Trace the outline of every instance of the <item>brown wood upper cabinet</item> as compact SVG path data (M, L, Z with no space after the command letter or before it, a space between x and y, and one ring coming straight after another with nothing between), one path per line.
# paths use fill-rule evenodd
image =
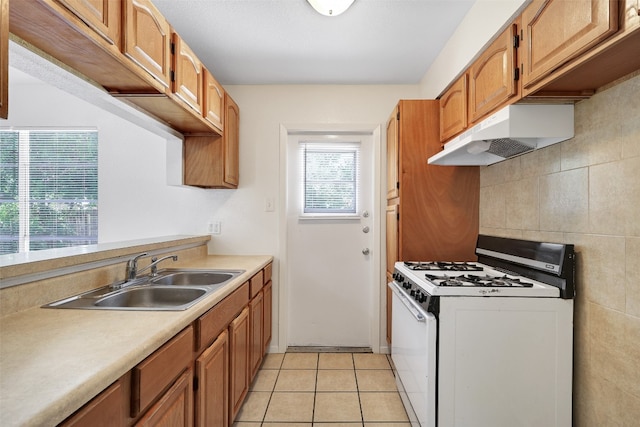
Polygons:
M214 135L203 136L189 135L184 138L184 184L206 188L237 188L239 180L239 109L237 105L229 95L225 93L224 132L222 136Z
M440 125L440 141L444 142L467 128L468 122L468 74L465 72L459 79L452 84L449 88L441 97L439 101Z
M8 116L8 50L9 28L9 0L0 0L0 118L6 119Z
M203 112L203 86L204 76L202 63L195 54L181 38L178 34L174 32L172 49L173 53L173 61L172 90L174 94L178 98L199 114Z
M517 38L517 27L514 23L508 27L483 53L471 66L469 70L469 108L470 122L474 122L494 111L500 106L509 102L519 93L517 84L518 72L516 61ZM458 123L462 125L462 118ZM449 120L455 121L452 116Z
M203 110L204 118L222 132L224 129L223 123L224 117L224 113L225 91L210 72L205 68L203 68L204 80L204 106Z
M134 61L154 77L168 90L170 86L171 48L171 29L170 25L153 4L150 0L124 0L124 34L123 53Z
M57 0L66 7L82 20L108 42L116 46L120 46L121 34L121 14L122 0Z
M523 36L522 60L523 68L522 82L525 91L559 67L595 46L616 32L618 28L618 0L583 0L576 2L557 0L534 0L522 13Z
M387 123L386 135L387 139L387 200L393 199L399 196L399 175L398 171L399 167L398 162L399 157L398 154L398 134L399 128L398 124L399 120L399 107L397 106L392 113Z

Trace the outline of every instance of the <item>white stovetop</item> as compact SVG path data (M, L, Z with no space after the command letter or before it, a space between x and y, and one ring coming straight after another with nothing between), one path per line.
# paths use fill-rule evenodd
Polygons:
M394 267L408 279L425 290L429 294L435 296L480 296L511 297L559 297L559 289L553 286L520 276L506 274L487 265L475 262L470 262L470 264L482 267L483 271L454 271L432 270L412 270L405 266L403 262L397 262ZM436 286L425 277L425 273L436 276L445 276L453 277L463 275L474 275L499 277L506 276L510 278L519 278L523 281L534 285L531 287L496 287L450 286Z

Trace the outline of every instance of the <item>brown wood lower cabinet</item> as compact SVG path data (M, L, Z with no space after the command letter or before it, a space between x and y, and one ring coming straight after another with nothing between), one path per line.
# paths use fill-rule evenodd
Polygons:
M229 404L228 400L229 380L229 334L225 329L208 349L204 351L196 360L195 374L198 379L198 388L196 392L195 409L195 422L197 427L227 427L229 423Z
M230 409L231 421L233 421L239 410L248 391L249 381L249 324L249 309L245 308L231 324L229 328L230 338L230 388L229 392L230 398Z
M137 427L189 427L193 426L193 373L190 368L182 374L162 397L135 425Z
M271 336L272 320L272 304L271 263L179 333L62 423L66 427L171 426L228 427L232 424L247 394L251 380L259 368ZM252 285L257 293L250 299Z

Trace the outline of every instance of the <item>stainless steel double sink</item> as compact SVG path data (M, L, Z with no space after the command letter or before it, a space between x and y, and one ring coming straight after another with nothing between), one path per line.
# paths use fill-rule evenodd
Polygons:
M205 297L219 289L236 277L244 272L244 270L204 269L165 269L160 271L154 276L144 276L125 283L110 285L57 301L42 307L47 308L118 310L165 311L177 311L184 310L192 306Z

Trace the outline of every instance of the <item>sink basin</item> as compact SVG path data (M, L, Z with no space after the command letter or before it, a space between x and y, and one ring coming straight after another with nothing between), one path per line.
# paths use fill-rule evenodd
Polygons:
M101 298L94 304L96 307L123 308L148 308L157 310L162 309L168 309L178 310L189 306L207 293L207 289L195 288L183 288L150 286L145 287L126 288L106 297Z
M239 275L245 270L203 269L179 269L161 269L156 277L142 276L126 283L127 286L117 289L106 286L42 306L48 308L119 310L164 311L175 311L184 310L194 305L201 299L217 290Z
M151 279L151 283L159 285L184 286L198 286L223 285L235 277L245 272L241 270L198 270L176 269L167 269L159 272L159 277Z

